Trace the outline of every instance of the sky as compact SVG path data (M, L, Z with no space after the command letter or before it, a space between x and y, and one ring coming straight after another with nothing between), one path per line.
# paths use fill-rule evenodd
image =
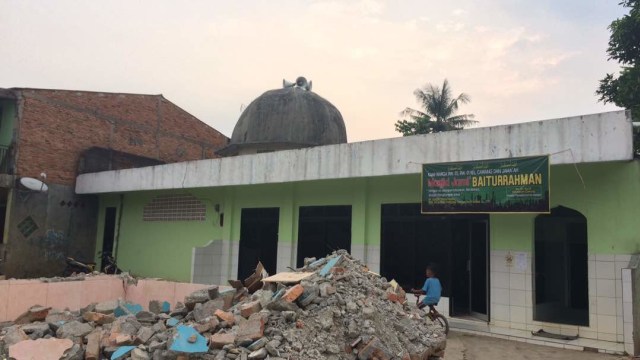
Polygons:
M613 0L585 0L387 1L382 0L342 1L305 0L187 1L84 1L0 0L0 88L25 87L132 93L160 94L229 137L242 109L263 92L281 87L283 78L292 81L299 75L313 81L313 91L333 103L343 113L349 142L400 136L393 128L404 107L418 107L412 92L428 83L439 84L447 78L455 94L468 93L472 102L460 108L459 114L474 114L480 127L618 110L615 106L599 103L594 93L603 75L620 70L617 63L607 60L608 25L626 12Z

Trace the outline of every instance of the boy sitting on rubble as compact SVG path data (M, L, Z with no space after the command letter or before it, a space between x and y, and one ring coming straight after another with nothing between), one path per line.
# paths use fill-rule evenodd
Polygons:
M417 295L426 295L422 301L419 305L420 310L426 306L428 306L431 308L436 305L437 305L440 299L442 289L441 284L437 276L437 268L435 264L430 264L426 269L426 276L427 278L422 288L423 289L412 289L411 292Z

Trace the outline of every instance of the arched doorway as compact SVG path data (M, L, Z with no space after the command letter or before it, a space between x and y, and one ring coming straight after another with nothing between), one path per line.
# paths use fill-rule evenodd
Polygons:
M560 206L552 209L550 214L540 215L535 219L534 276L534 301L533 320L540 321L585 326L589 325L588 273L587 219L579 211Z

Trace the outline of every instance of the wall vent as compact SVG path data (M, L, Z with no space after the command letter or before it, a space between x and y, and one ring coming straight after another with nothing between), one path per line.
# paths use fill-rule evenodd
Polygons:
M184 194L180 195L164 195L155 197L152 201L144 206L143 215L143 221L205 221L206 217L206 205L200 200L189 194Z

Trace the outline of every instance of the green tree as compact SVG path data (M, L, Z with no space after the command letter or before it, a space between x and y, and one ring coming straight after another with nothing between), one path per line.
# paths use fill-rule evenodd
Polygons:
M622 68L618 76L609 73L601 81L596 93L599 97L599 101L606 103L612 103L630 110L634 119L640 119L640 0L624 0L618 4L630 9L629 14L613 21L609 27L611 33L607 51L610 60L615 60L621 64ZM640 134L636 128L634 139L636 153L640 153Z
M455 115L460 105L470 102L470 97L463 93L454 98L452 95L452 91L447 80L445 79L441 88L430 83L414 91L415 98L420 104L423 110L419 110L408 107L400 113L406 119L398 120L395 124L395 130L406 136L420 134L424 134L454 130L459 130L476 123L473 114Z

